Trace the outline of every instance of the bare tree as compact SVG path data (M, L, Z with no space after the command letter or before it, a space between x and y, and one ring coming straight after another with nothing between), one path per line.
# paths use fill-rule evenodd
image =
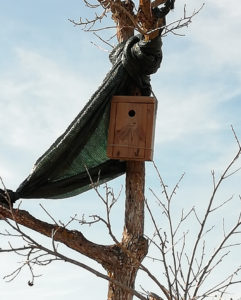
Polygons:
M81 18L77 21L69 19L75 26L79 26L84 32L92 32L98 36L105 44L107 41L100 38L97 34L97 32L104 31L115 28L116 32L113 36L117 36L118 42L120 42L127 39L134 34L135 31L145 36L146 39L150 39L160 34L161 29L161 35L164 36L170 33L179 35L178 31L183 27L187 27L191 24L193 17L197 15L203 7L204 3L199 9L193 11L189 16L186 11L186 6L184 6L183 16L176 20L166 24L165 16L173 6L175 1L159 0L152 1L144 0L140 0L138 8L135 7L135 3L132 1L114 1L108 0L104 1L98 0L99 4L92 4L85 0L85 5L90 8L99 9L100 13L99 14L95 13L94 17L90 20ZM110 14L116 25L105 24L105 21L108 20L108 14ZM162 13L156 8L170 2L169 8L163 7ZM112 39L113 35L109 37Z
M111 209L118 199L107 185L104 198L99 192L98 182L91 182L93 186L106 208L106 217L95 215L88 221L74 216L65 224L56 221L55 217L46 212L52 220L51 224L42 221L19 208L13 208L6 188L6 196L10 207L0 206L0 216L10 229L0 234L10 237L18 237L21 241L20 246L15 246L10 243L8 248L2 248L0 252L13 252L24 258L23 264L5 278L11 280L18 276L24 267L28 267L31 274L29 285L33 284L36 277L34 270L35 265L44 266L55 261L62 260L76 265L104 279L109 281L108 300L130 300L135 296L140 299L162 299L153 293L136 291L135 280L138 271L143 271L157 286L160 290L160 295L166 299L193 299L204 298L216 292L222 296L230 286L241 281L235 279L235 274L239 272L240 266L220 282L205 290L203 288L213 270L220 264L227 254L226 250L236 245L239 246L239 242L228 244L231 239L239 233L241 219L239 214L234 225L227 231L223 224L223 238L209 259L205 258L205 236L210 231L206 222L216 210L229 202L228 200L221 204L215 206L215 197L221 184L234 173L230 170L239 157L241 150L239 142L235 135L239 147L236 155L217 182L213 172L213 191L204 216L200 217L194 206L186 213L182 212L179 221L175 221L172 212L172 204L179 182L169 194L165 184L159 174L160 181L163 191L164 199L153 192L163 213L167 220L168 226L167 230L162 230L156 220L150 207L144 195L145 173L145 167L144 162L131 161L127 163L125 220L122 239L118 240L112 230L110 218ZM176 30L189 25L193 17L200 10L193 12L192 16L186 16L186 9L182 18L168 25L165 22L165 16L173 6L174 1L165 0L147 1L140 1L137 10L132 1L99 0L97 6L85 1L86 5L93 9L99 8L103 11L90 20L71 21L76 25L82 26L85 31L99 31L96 25L102 22L106 15L110 13L115 23L118 42L124 41L134 34L135 30L142 34L144 39L148 41L153 39L160 34L164 35L170 32L176 34ZM111 245L99 245L88 240L80 231L67 229L76 222L84 224L104 223L113 242ZM143 263L148 251L148 247L155 246L160 252L160 257L151 258L161 263L166 277L163 282L152 273ZM107 275L100 272L62 253L59 249L59 243L63 244L72 249L100 263L106 271ZM193 215L199 226L199 230L189 255L186 249L187 237L187 232L180 234L182 226ZM145 202L155 229L152 237L145 237L144 232L144 208ZM35 238L24 230L21 225L47 236L51 239L51 247L46 247ZM138 88L134 85L132 94L140 94ZM163 9L155 10L159 5ZM101 29L108 29L104 25Z
M119 241L112 230L111 217L112 210L118 199L119 195L115 196L113 190L106 184L104 196L100 191L101 187L92 181L93 188L105 208L105 216L94 215L89 218L74 216L65 224L57 220L42 207L53 222L49 224L35 218L25 211L1 206L0 213L1 218L7 225L8 229L0 233L3 236L7 236L9 240L9 247L1 248L0 252L12 252L22 258L22 264L4 278L12 281L25 267L30 270L31 278L28 285L33 285L36 278L35 266L45 266L55 261L62 260L83 268L97 276L110 282L108 300L115 295L116 299L128 299L134 295L139 299L203 299L213 296L223 299L233 285L241 285L240 272L241 266L238 262L234 264L235 269L225 270L220 278L215 279L215 272L218 268L222 270L222 264L228 256L232 256L232 250L240 247L241 221L241 214L238 210L237 215L232 224L226 224L225 219L219 212L223 207L228 212L228 205L235 200L232 196L220 202L218 192L226 180L230 180L241 168L235 168L241 153L240 143L235 135L238 146L236 154L218 179L212 170L212 177L213 189L204 211L198 211L195 205L189 208L181 208L179 214L174 208L178 190L184 175L180 179L170 193L156 166L155 166L162 190L161 194L151 191L156 201L145 200L146 207L153 226L153 232L138 242L138 252L134 253L132 248L127 248L123 239ZM104 224L110 237L113 241L113 245L108 246L98 245L88 241L79 231L67 229L72 225L77 228L78 224L85 225L94 225L100 222ZM148 291L148 284L138 291L134 286L129 286L124 277L120 279L120 275L125 276L124 272L117 269L121 267L129 272L138 270L145 273L156 285L159 290L158 295ZM63 253L60 247L59 242L99 262L110 273L106 275L85 264ZM24 230L21 225L28 227L49 237L52 241L50 246L45 246ZM208 236L212 234L215 225L220 229L217 241L212 249L208 245ZM152 261L161 268L164 276L161 280L150 267L148 260ZM149 245L149 252L144 263L139 260L139 256L145 248L147 240ZM121 298L111 291L114 287L123 292ZM111 267L119 274L113 277L110 272ZM17 246L10 242L19 238ZM215 214L220 215L221 221L215 219ZM153 207L155 201L159 211ZM194 236L191 232L194 227ZM125 260L129 261L127 266ZM178 213L180 217L176 217Z

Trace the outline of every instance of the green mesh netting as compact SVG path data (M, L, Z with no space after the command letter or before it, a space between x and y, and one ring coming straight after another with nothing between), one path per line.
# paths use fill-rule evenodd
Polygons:
M134 36L127 41L120 44L114 49L110 55L110 60L112 63L112 68L103 81L101 85L67 129L41 157L37 161L32 172L19 187L16 192L11 192L13 201L19 198L61 198L73 196L83 192L91 188L91 184L90 175L93 181L99 180L101 184L124 173L126 168L125 162L116 160L110 160L106 155L107 136L109 120L110 102L113 95L129 95L134 85L140 88L142 95L150 95L151 88L149 75L156 72L160 65L162 58L161 45L162 45L160 36L149 42L144 42L140 36Z

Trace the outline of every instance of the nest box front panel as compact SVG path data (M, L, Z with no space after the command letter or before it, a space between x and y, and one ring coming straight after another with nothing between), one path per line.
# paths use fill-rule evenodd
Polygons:
M153 100L149 100L150 97L131 96L115 96L112 101L111 110L109 130L107 153L107 156L113 159L132 160L152 160L153 128L154 112L155 112Z

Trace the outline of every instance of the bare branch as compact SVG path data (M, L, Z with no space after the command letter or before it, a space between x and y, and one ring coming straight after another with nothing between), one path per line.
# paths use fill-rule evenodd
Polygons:
M223 255L221 257L215 265L210 269L211 264L220 252L220 251L224 249L224 246L226 243L235 232L241 225L240 215L239 218L237 222L231 229L228 234L226 234L220 244L217 248L215 252L213 254L204 268L201 275L199 279L199 281L193 295L196 296L199 289L203 281L205 276L217 265L221 262L224 257L229 253L227 252Z
M86 6L90 8L97 8L101 6L101 4L92 4L88 1L87 0L83 0Z
M240 283L239 284L241 283L240 279L239 281L233 281L234 276L238 275L238 274L241 270L241 266L239 266L232 274L227 276L226 278L216 285L212 287L207 291L204 294L203 299L208 296L214 294L212 293L221 292L222 294L222 290L225 290L232 285Z
M184 300L188 299L187 298L187 291L189 290L190 278L192 271L193 262L196 254L197 248L201 239L208 218L213 205L213 202L216 195L218 189L221 185L226 175L229 171L230 169L239 157L241 152L241 148L239 148L239 149L235 156L226 168L223 173L216 185L211 196L209 203L207 207L206 212L200 226L200 230L197 237L195 242L194 245L190 262L188 274L187 273L186 290L184 296ZM199 288L198 286L197 291Z
M148 204L147 200L145 200L145 203L147 207L149 213L153 224L155 229L156 233L158 236L161 242L161 253L164 266L166 274L167 280L168 280L168 284L170 299L172 299L172 291L170 278L169 273L168 265L166 260L165 247L165 242L160 234L159 230L153 215L151 210Z
M234 195L233 194L230 198L225 201L224 200L221 204L214 208L210 210L210 213L215 211L223 206L229 202L233 199Z
M50 218L55 224L56 225L58 226L58 224L55 220L50 214L43 206L42 204L39 204L40 206L44 211Z
M236 133L232 125L231 124L231 128L234 135L236 141L238 145L239 149L241 149L241 145Z
M99 245L93 243L87 240L81 232L68 230L66 228L44 222L40 220L35 218L26 211L13 209L12 212L4 207L0 207L0 219L4 219L8 218L15 221L17 224L21 224L42 234L51 238L53 230L55 232L54 239L79 252L91 258L96 260L101 263L110 263L110 259L113 258L113 255L111 246L107 246Z
M76 26L82 26L84 31L89 31L94 27L97 22L101 23L101 22L105 16L106 18L107 9L103 9L105 10L99 15L95 14L95 18L91 20L87 19L86 18L84 22L81 17L78 22L74 21L75 20L67 19Z
M30 247L26 246L22 246L24 247L14 248L10 247L9 249L4 249L0 248L0 253L5 253L14 252L18 254L18 255L21 254L17 252L22 251L28 250L33 248L33 246L28 246Z
M162 27L158 29L163 29L162 34L162 36L166 36L169 32L170 33L177 35L181 35L182 37L182 34L179 34L175 31L182 28L187 27L191 24L193 19L203 8L205 4L203 3L201 7L197 10L194 10L192 14L189 16L187 16L186 9L186 4L184 7L183 17L180 18L180 19L170 23L167 25L163 27Z
M94 32L94 35L104 43L111 47L112 48L114 48L114 46L112 45L107 41L103 39L97 34Z

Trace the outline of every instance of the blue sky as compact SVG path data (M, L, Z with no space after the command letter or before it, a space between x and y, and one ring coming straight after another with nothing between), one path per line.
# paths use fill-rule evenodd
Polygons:
M65 129L99 85L110 67L107 53L92 45L91 41L107 48L91 34L83 32L69 22L68 18L77 20L81 16L90 16L93 12L84 7L82 1L44 0L40 1L14 0L8 1L0 0L0 39L1 47L0 70L0 175L8 188L16 188L27 176L36 160ZM209 0L188 29L181 30L183 37L170 34L163 39L163 63L158 73L152 76L152 85L159 102L157 118L155 150L155 161L161 174L169 186L173 186L184 171L186 174L180 190L178 207L194 203L202 208L211 190L211 181L210 170L215 169L217 173L221 172L238 149L230 127L231 123L241 138L241 123L240 119L241 103L241 59L240 52L241 4L234 0L227 1L221 0L217 1ZM107 284L86 272L65 264L56 264L40 271L43 275L32 288L27 287L28 273L24 274L9 284L0 279L0 296L4 296L6 300L12 300L21 294L27 300L33 299L38 300L74 298L88 295L89 299L105 298ZM81 215L99 212L101 204L93 192L89 192L74 198L58 201L42 201L49 211L54 213L58 219L65 220L76 211ZM189 1L177 0L175 12L169 13L168 22L177 19L182 15L183 5L187 3L187 12L191 13L202 5L203 1L197 0ZM237 174L225 184L221 197L225 198L232 194L239 195L241 174ZM14 269L19 259L13 256L0 256L0 277ZM147 163L146 179L148 196L148 186L160 191L152 163ZM22 206L37 216L47 219L39 206L39 200L24 200ZM118 212L113 221L117 235L121 233L123 205L119 203ZM84 229L87 235L101 242L103 228L91 228ZM223 211L231 220L235 210L240 210L240 202L235 202L230 211ZM116 189L125 182L123 177L111 183Z

